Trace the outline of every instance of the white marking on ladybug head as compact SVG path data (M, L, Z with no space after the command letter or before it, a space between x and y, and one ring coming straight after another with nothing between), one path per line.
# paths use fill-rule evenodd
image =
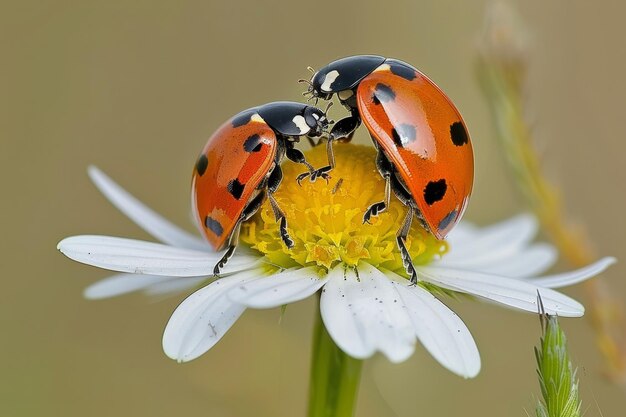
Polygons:
M319 116L317 114L313 113L312 112L312 116L317 120L319 120Z
M301 133L298 134L303 135L309 132L310 128L307 124L304 117L300 115L296 115L292 120L300 132Z
M321 86L321 90L325 92L330 92L331 86L336 79L339 75L339 73L337 70L333 70L326 74L324 81Z
M389 64L382 64L373 71L374 72L386 71L390 71L391 69Z
M256 113L251 116L251 121L262 123L265 123L264 119L257 113Z
M351 97L353 95L353 91L349 89L350 90L344 90L337 93L339 94L337 94L340 100L344 101Z

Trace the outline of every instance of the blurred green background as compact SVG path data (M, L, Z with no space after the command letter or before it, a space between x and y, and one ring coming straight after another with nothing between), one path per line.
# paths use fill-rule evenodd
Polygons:
M194 160L211 132L231 115L247 107L279 99L299 100L302 87L295 80L308 76L307 65L317 68L338 57L367 52L400 58L422 69L453 98L471 129L476 155L476 183L467 219L483 225L524 210L496 143L488 110L473 74L476 40L483 24L486 1L226 1L4 1L0 3L0 133L3 283L0 292L0 416L160 416L183 415L230 416L303 416L307 392L313 300L292 304L279 324L280 310L248 311L216 347L198 360L180 366L163 355L160 342L165 322L183 296L156 300L136 294L97 303L82 299L83 287L109 274L71 262L55 250L56 243L66 235L94 233L143 238L147 236L105 201L86 178L86 165L94 163L149 205L189 230L189 179ZM626 63L623 20L626 4L618 1L528 0L516 5L532 33L532 61L528 91L529 114L547 174L563 191L569 212L586 226L599 253L626 259L624 240L624 161L626 128L623 121ZM394 366L381 356L366 361L358 408L358 416L519 416L532 411L538 391L533 350L541 332L536 316L467 301L447 303L462 316L478 341L484 368L476 380L464 381L441 368L421 347L408 362ZM585 416L623 415L626 399L623 388L608 383L602 376L602 364L588 319L563 319L573 358L579 367ZM626 302L623 262L604 274L615 296ZM580 286L565 292L585 301ZM362 130L357 140L368 142Z

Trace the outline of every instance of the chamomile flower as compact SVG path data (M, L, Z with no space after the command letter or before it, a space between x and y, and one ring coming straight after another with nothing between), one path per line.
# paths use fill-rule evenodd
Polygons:
M199 288L181 303L171 316L163 336L163 349L170 358L183 362L197 358L218 342L247 308L272 308L298 301L319 293L321 318L333 341L345 352L354 358L367 358L380 351L392 362L403 362L413 353L417 340L446 368L462 377L475 377L480 369L480 357L474 339L463 321L439 299L447 296L462 293L517 309L537 313L537 295L541 296L545 313L565 317L576 317L584 315L584 307L572 298L553 290L585 280L601 272L614 262L614 258L605 258L582 269L554 275L541 275L555 263L558 254L550 244L532 243L538 228L536 220L527 214L494 225L480 228L464 222L457 225L445 242L436 239L415 223L406 242L420 280L414 286L407 278L396 243L396 231L405 213L405 207L393 199L389 209L365 225L362 221L364 208L384 195L384 182L376 172L374 148L340 143L335 148L337 164L330 181L305 182L301 188L294 180L302 168L289 162L283 166L284 180L275 196L285 212L294 246L291 250L283 247L270 205L266 204L242 229L240 246L218 279L212 278L213 268L223 254L213 252L205 242L175 226L134 198L95 167L89 169L91 178L108 199L136 223L162 243L157 243L105 236L76 236L62 240L57 247L67 256L80 262L122 273L89 286L84 294L89 298L104 298L141 290L150 294L164 294ZM324 164L325 149L318 147L308 152L307 158L315 167Z

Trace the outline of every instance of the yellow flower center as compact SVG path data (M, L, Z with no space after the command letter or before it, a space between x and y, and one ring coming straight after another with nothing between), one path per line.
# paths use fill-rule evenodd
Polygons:
M242 226L241 240L264 255L269 263L285 268L316 265L327 270L340 263L355 267L361 260L379 268L386 268L406 277L401 258L396 242L396 234L406 213L406 207L392 195L391 202L386 211L370 219L371 224L363 224L363 214L371 204L385 199L385 182L375 167L375 148L347 143L338 143L334 145L336 167L330 172L331 178L328 183L322 178L313 183L305 179L300 187L294 179L305 170L303 165L287 161L282 166L284 178L279 189L274 195L285 215L288 223L288 231L295 244L288 250L280 238L279 229L267 200L256 215ZM445 241L439 241L414 221L406 243L415 265L426 264L436 257L442 256L448 249ZM327 165L326 146L318 146L305 153L307 161L317 168Z

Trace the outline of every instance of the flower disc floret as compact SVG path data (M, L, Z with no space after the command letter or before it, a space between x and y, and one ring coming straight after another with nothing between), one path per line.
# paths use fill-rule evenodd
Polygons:
M284 180L275 195L288 220L288 229L295 244L290 250L282 244L279 234L279 226L276 222L269 201L264 204L257 215L243 227L241 240L263 254L269 262L283 268L298 266L317 266L327 271L340 263L350 266L356 266L362 261L379 268L384 268L406 276L396 241L396 235L407 210L393 195L388 210L370 219L370 223L363 223L363 215L369 205L385 199L385 182L375 167L376 151L371 147L348 144L336 144L335 149L336 166L331 172L332 177L329 182L319 179L315 182L303 181L301 186L294 180L302 171L303 166L288 161L283 166ZM416 265L425 264L441 257L447 250L447 243L438 240L425 230L415 221L407 240L407 247ZM324 166L328 161L325 146L317 146L306 153L307 160L315 167Z

